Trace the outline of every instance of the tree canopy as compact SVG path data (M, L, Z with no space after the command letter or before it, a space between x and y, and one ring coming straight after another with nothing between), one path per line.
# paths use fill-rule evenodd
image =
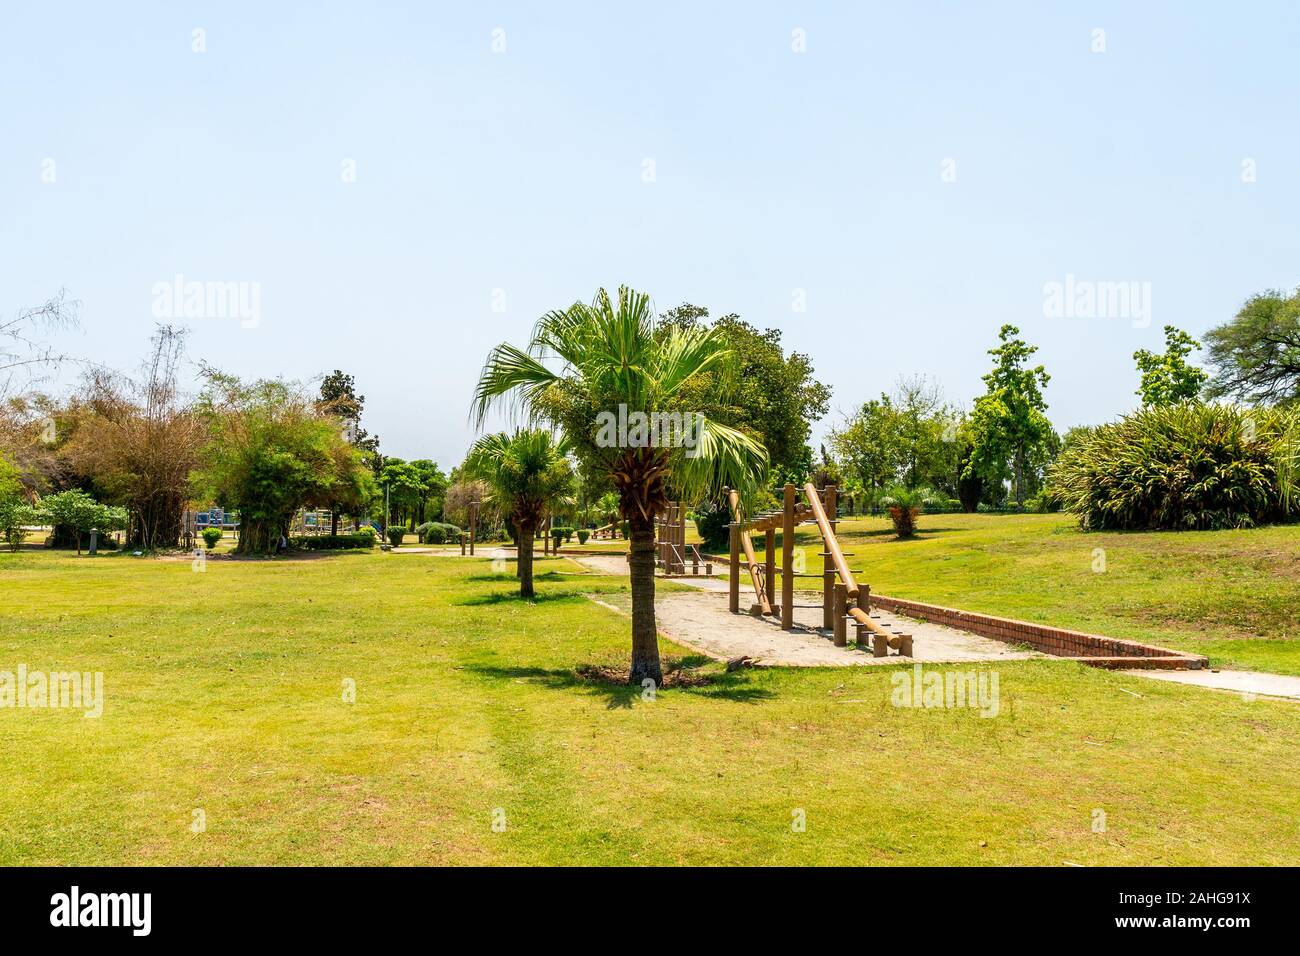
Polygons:
M661 335L672 329L712 328L731 354L727 364L698 376L691 386L694 403L713 419L740 429L756 437L767 450L773 478L777 482L806 480L814 464L808 442L813 424L827 413L831 390L816 379L810 357L800 352L785 353L781 345L782 331L775 329L760 330L734 314L724 315L709 326L707 309L686 302L662 314Z
M281 536L286 536L294 513L301 507L327 506L338 501L361 508L374 492L374 483L357 450L345 440L332 417L324 413L295 386L279 380L263 380L247 384L234 377L209 370L209 384L196 406L208 425L209 437L192 480L198 495L227 504L239 511L240 531L237 550L242 553L265 554L275 551Z
M1211 397L1228 397L1252 404L1290 404L1300 400L1300 289L1289 295L1277 289L1251 296L1231 321L1210 330L1204 336L1208 351L1207 358L1215 373L1207 389Z
M1027 473L1037 459L1042 458L1056 436L1045 414L1046 406L1042 391L1050 379L1042 364L1031 367L1026 364L1037 349L1019 338L1019 329L1007 323L999 332L999 345L988 352L994 359L993 369L982 378L987 388L986 394L976 399L971 424L974 447L965 472L1000 478L1010 468L1017 506L1023 507L1027 484Z
M1199 395L1208 376L1202 369L1187 362L1186 358L1192 351L1200 348L1202 344L1175 326L1164 326L1166 348L1162 354L1140 349L1133 354L1142 379L1138 390L1144 406L1159 407L1194 399Z

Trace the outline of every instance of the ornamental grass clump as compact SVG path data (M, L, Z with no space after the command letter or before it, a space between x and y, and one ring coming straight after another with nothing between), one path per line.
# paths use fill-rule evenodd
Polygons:
M1242 408L1190 402L1172 406L1144 408L1113 423L1094 428L1064 449L1048 476L1048 489L1087 529L1152 530L1243 528L1283 520L1297 513L1297 466L1300 447L1300 415L1295 410Z

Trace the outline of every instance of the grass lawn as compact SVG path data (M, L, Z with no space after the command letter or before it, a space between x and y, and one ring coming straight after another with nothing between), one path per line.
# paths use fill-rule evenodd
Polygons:
M492 574L490 560L368 553L257 561L212 560L197 574L188 561L30 552L0 555L0 669L103 671L107 700L98 720L68 710L0 709L0 864L519 863L1300 864L1300 708L1048 661L999 663L999 712L891 707L893 667L719 672L711 686L663 690L650 702L627 688L586 682L574 673L580 663L627 664L629 621L583 596L626 589L623 580L582 576L568 559L539 560L539 601L520 603L510 574ZM864 535L879 588L924 597L1015 595L1017 587L994 579L1013 569L1026 591L1050 591L1042 567L1069 569L1080 551L1080 594L1101 594L1086 567L1091 546L1114 546L1106 582L1140 577L1138 536L1070 538L1050 533L1054 519L1012 519L1049 532L1006 547L972 529L969 560L941 543L962 518L928 520L930 538L898 546ZM1134 591L1176 609L1177 561L1161 561L1159 579ZM1181 579L1227 574L1226 557L1205 567L1183 565ZM954 578L962 561L990 583L963 591ZM1016 611L1074 606L1053 593ZM1203 543L1214 555L1238 546L1227 536ZM1131 620L1115 608L1077 623ZM937 568L927 579L916 555L927 548ZM190 832L196 808L205 812L206 831ZM355 681L355 703L343 701L344 681ZM1291 541L1269 531L1251 541ZM1272 574L1250 563L1256 583ZM807 831L791 830L799 810Z
M1068 515L921 515L918 535L910 541L898 541L887 518L842 518L837 530L852 567L879 593L1123 638L1131 638L1210 656L1212 665L1300 675L1300 525L1216 532L1081 533ZM813 526L800 526L795 536L808 570L821 568L820 539ZM748 575L742 571L742 587L749 588ZM762 551L762 536L755 536L755 545Z

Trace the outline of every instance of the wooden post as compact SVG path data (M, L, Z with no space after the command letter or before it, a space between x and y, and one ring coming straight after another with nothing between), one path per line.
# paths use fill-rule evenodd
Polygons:
M831 629L835 626L833 614L833 594L836 581L836 567L833 560L831 541L825 540L823 552L823 628ZM834 485L828 485L824 490L824 507L828 517L828 524L834 537L836 506L836 491Z
M784 488L783 504L782 545L782 573L781 626L783 630L793 630L793 602L794 580L793 574L794 548L795 488L793 484L787 483Z
M469 535L469 554L474 556L475 550L475 544L478 509L478 502L471 502L469 506L469 522L470 526Z
M740 529L739 521L732 521L729 526L730 549L729 572L729 610L733 613L739 613Z
M686 575L686 511L679 500L677 504L677 563L681 564L681 573Z
M461 551L462 556L466 555L467 549L466 540L466 536L463 531L459 536L459 540Z
M669 548L668 560L672 574L684 574L684 563L678 545L678 519L681 507L679 502L673 502L670 506L670 524L668 530Z
M869 601L870 587L867 585L860 585L857 597L857 607L865 613L869 613ZM867 645L867 637L870 630L864 625L859 622L856 626L856 643L861 646Z
M769 527L765 533L765 573L764 588L769 600L769 604L775 604L774 598L773 585L775 578L775 529ZM774 613L777 608L773 607Z
M846 586L842 583L836 582L833 588L833 639L836 647L845 647L847 642L846 635Z

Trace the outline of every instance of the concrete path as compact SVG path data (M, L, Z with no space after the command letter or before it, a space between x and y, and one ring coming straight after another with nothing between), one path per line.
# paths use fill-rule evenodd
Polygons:
M727 582L712 578L673 578L668 580L708 593L658 592L655 604L660 631L680 643L719 659L747 656L762 664L785 666L842 666L896 664L901 662L954 663L1024 659L1041 655L1016 649L1005 643L929 622L922 622L884 611L872 612L881 625L891 631L913 634L913 658L905 658L893 653L885 658L875 658L870 650L856 647L853 627L849 628L848 647L835 647L831 631L822 629L822 608L795 608L795 630L782 631L777 620L749 614L731 614L726 603ZM582 565L601 574L626 574L626 559L620 555L586 555L573 557ZM630 595L602 595L600 603L630 613ZM796 601L816 604L821 595L797 593Z
M1300 677L1247 671L1223 670L1167 671L1139 669L1130 669L1122 672L1148 678L1198 686L1248 695L1283 698L1300 701Z

